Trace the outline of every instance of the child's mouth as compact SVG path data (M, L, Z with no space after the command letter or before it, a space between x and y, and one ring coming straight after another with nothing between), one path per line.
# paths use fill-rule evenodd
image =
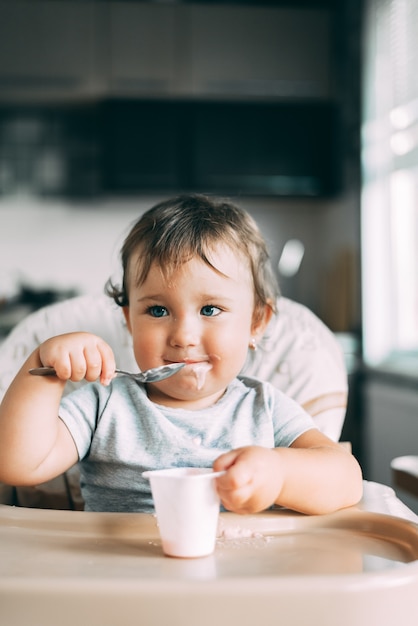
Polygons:
M192 363L191 365L191 369L197 380L197 388L198 390L202 389L205 383L207 372L212 369L212 364L208 361L200 361L202 362Z
M192 372L196 379L197 383L197 389L200 390L204 387L205 382L207 373L211 370L213 366L210 359L214 358L218 359L220 358L215 355L210 356L205 355L200 356L193 357L188 357L184 358L184 362L188 365L187 369Z

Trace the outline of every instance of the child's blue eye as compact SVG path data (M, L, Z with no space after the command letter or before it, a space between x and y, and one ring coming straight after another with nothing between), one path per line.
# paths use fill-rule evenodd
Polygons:
M218 315L221 311L221 309L220 308L213 305L207 305L201 308L201 315L211 317L209 316L214 316Z
M168 313L167 309L165 307L158 305L153 305L155 306L150 306L148 309L148 313L152 316L157 318L166 316Z

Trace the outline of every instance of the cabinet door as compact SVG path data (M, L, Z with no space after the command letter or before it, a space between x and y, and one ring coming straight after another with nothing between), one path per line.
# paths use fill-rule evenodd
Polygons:
M87 94L92 91L97 73L97 62L96 53L97 7L95 1L75 2L68 0L59 2L22 0L0 0L0 91L2 99L25 99L59 96L72 97Z
M278 98L316 97L325 98L330 96L330 14L323 10L298 10L256 7L230 6L212 6L208 4L190 6L190 49L188 57L189 62L190 90L199 94L230 96L263 96Z
M176 191L182 188L185 182L184 177L187 173L187 161L190 151L190 143L184 130L188 128L189 109L179 102L164 102L160 100L114 100L103 104L103 126L105 130L102 148L103 181L104 191L112 193L131 193L167 190Z
M176 26L179 7L166 5L124 2L112 2L109 6L109 30L108 51L109 55L108 78L108 90L111 95L124 96L146 94L156 96L168 94L172 91L176 73Z
M393 486L390 464L393 458L406 455L416 455L418 451L418 394L416 388L409 387L407 383L397 383L384 378L373 380L366 380L364 388L365 442L365 450L364 459L366 467L364 469L365 479ZM400 493L399 497L416 512L418 512L418 501L404 493Z

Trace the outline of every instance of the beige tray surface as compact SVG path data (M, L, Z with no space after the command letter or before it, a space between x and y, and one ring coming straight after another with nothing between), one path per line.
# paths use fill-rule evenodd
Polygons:
M399 611L402 606L402 626L418 625L418 524L402 519L352 508L327 516L304 516L281 509L252 516L239 516L229 513L221 514L217 546L213 556L197 559L174 559L163 556L155 517L151 515L51 511L0 506L0 623L9 626L74 626L74 620L94 626L169 624L173 626L205 625L254 626L263 614L263 626L277 624L335 626L358 625L367 613L367 626L392 626L399 621ZM285 621L278 620L277 612L287 615Z
M400 518L350 509L332 515L320 516L305 516L282 510L272 511L252 516L239 516L229 513L221 514L216 552L212 557L190 561L171 559L163 556L155 516L140 514L104 514L81 512L50 511L8 507L0 507L0 578L17 576L27 578L35 577L74 578L86 580L120 577L137 579L211 579L318 575L355 574L396 569L418 560L418 526Z

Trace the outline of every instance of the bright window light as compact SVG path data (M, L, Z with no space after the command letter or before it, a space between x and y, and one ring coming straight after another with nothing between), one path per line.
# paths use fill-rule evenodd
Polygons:
M418 59L418 0L366 0L365 5L362 142L363 188L362 193L362 264L363 336L364 358L367 364L399 369L399 362L409 362L413 374L418 377L418 82L416 78L416 63Z

